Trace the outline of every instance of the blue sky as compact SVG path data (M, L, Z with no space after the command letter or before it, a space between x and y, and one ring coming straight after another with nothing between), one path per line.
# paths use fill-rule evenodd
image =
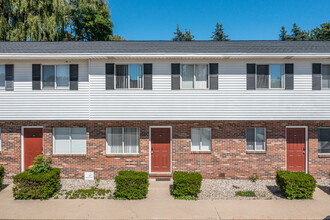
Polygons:
M179 24L181 30L190 29L196 40L209 40L216 22L220 22L224 24L225 31L229 36L231 40L277 40L281 26L284 25L289 31L295 21L303 29L308 30L317 26L330 20L330 0L109 0L110 4L111 18L114 23L114 33L123 35L127 40L171 40L177 24Z

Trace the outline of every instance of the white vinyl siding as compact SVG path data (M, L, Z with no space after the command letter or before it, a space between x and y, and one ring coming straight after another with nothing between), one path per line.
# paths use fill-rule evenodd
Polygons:
M330 153L330 128L319 128L318 131L318 152L321 153Z
M109 154L138 154L140 150L140 129L138 128L107 128L106 131L106 143L107 141L106 149L106 153Z
M266 129L264 128L247 128L246 131L246 150L249 151L265 151L266 149Z
M127 60L119 60L101 59L91 61L90 92L90 120L97 120L261 120L302 120L330 120L330 90L312 91L312 63L319 63L330 64L330 61L325 59L301 60L267 59L268 60L254 59L247 60L241 59L226 59L219 61L219 90L197 90L191 89L171 90L171 63L196 63L208 62L204 60L191 61L182 59L163 60L145 60L144 63L153 63L153 91L137 90L132 91L124 90L104 91L105 85L105 63L127 63ZM271 64L281 64L290 62L294 64L294 90L275 89L253 90L246 90L246 63L264 63ZM134 59L130 62L140 62ZM215 62L209 59L208 63Z
M86 154L86 149L87 145L86 140L86 128L54 128L54 154Z
M89 120L89 77L88 73L89 69L87 60L68 60L68 63L77 64L79 65L79 80L78 82L79 90L72 91L68 91L68 89L62 89L32 90L32 64L51 65L63 65L64 61L60 59L56 60L46 60L17 60L9 62L14 65L15 91L9 93L0 89L0 120ZM0 65L4 65L6 63L0 63Z
M191 131L191 151L211 151L211 128L192 128Z

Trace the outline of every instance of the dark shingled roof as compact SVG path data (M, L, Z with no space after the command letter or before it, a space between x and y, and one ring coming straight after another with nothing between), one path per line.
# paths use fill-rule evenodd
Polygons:
M81 54L85 53L102 54L106 53L119 54L131 54L142 53L140 54L157 53L161 54L163 53L178 54L182 53L217 54L266 53L284 54L291 53L295 54L318 53L330 53L330 41L196 41L184 42L162 41L95 41L87 42L79 41L74 42L67 41L65 42L0 42L0 54L15 53L77 53Z

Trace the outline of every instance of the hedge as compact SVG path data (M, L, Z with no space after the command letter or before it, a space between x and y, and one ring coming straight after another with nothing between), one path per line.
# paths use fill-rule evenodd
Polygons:
M304 172L300 172L284 171L278 170L276 173L276 182L278 186L286 197L289 199L312 199L316 186L316 182L315 178L311 175Z
M115 192L115 197L119 199L127 199L129 200L142 199L146 198L148 191L149 182L148 177L148 173L144 172L128 171L120 171L116 177L115 178L116 187Z
M202 175L199 173L191 173L179 171L175 171L173 175L173 189L172 194L173 194L175 198L183 198L188 196L193 197L197 197L197 196L200 192L201 185L202 181Z
M5 174L5 170L3 166L1 166L0 169L0 191L2 189L4 176Z
M60 185L60 168L53 168L48 172L40 173L31 175L28 170L25 171L13 177L14 182L15 186L13 188L13 195L15 199L25 199L23 200L32 199L47 199L53 196L55 192L59 191Z

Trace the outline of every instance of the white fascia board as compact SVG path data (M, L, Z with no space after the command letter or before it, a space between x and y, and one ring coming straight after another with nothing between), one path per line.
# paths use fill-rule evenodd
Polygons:
M41 53L37 54L37 53L13 53L9 54L0 54L0 59L4 59L8 60L15 59L69 59L105 59L109 58L114 59L151 59L149 58L160 59L182 58L189 59L226 59L235 59L258 58L283 58L287 59L296 58L315 58L330 59L330 54L311 53L307 54L274 54L270 53L250 54L246 53L234 54L175 54L161 54L157 53L143 54L122 54L118 53L114 54L110 53L105 54L85 53L51 53L53 54Z

